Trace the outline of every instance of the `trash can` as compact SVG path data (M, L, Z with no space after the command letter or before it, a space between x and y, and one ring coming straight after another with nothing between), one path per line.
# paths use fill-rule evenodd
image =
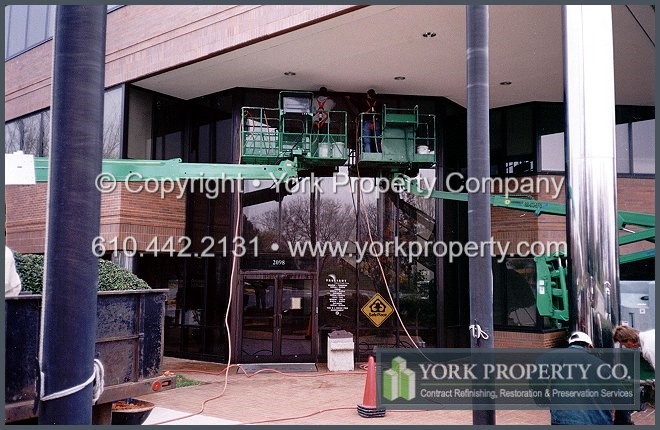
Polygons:
M336 331L332 331L328 336L327 351L328 367L329 371L350 371L354 370L354 343L352 333L342 330L338 330Z

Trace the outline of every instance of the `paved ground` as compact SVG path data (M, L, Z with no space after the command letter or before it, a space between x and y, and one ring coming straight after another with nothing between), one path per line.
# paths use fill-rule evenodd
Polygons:
M314 424L391 425L421 425L472 424L472 412L468 410L400 411L387 411L386 417L365 419L357 415L356 404L362 403L366 373L362 369L351 372L330 372L319 364L319 371L284 374L262 372L249 377L231 368L226 388L222 364L166 358L162 368L205 383L201 385L180 388L142 397L157 406L145 424ZM496 424L501 425L523 424L532 425L549 425L549 411L518 411L502 410L496 412ZM655 409L633 414L636 425L655 425Z

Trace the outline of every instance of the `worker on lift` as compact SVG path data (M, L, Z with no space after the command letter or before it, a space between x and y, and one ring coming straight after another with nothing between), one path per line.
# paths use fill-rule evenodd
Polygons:
M361 135L362 141L362 152L369 152L375 152L382 153L381 140L381 135L382 131L380 117L381 103L377 99L375 89L369 89L366 94L366 97L360 102L359 111L362 117ZM354 106L349 96L345 96L349 104Z
M321 133L329 134L329 113L334 108L336 104L334 100L328 96L328 89L323 85L319 90L318 95L314 98L312 103L313 113L313 133L318 134L323 134Z

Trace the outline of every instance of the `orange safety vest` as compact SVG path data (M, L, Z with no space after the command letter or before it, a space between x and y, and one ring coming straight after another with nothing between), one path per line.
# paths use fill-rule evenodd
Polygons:
M367 106L367 110L363 113L374 113L373 117L369 125L370 129L373 130L375 129L375 123L377 119L376 115L375 114L376 110L377 100L373 100L373 104L368 97L365 100Z
M329 114L324 108L325 104L329 98L327 97L322 101L317 97L316 102L317 100L318 106L315 116L318 118L314 120L314 124L316 125L319 130L325 125L328 119Z

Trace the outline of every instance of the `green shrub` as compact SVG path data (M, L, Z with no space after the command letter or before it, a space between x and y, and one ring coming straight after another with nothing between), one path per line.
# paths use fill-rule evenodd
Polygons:
M99 280L98 291L105 291L130 290L141 290L150 288L147 283L130 272L106 260L99 259ZM16 267L22 286L22 291L28 291L35 294L41 294L43 287L43 278L44 256L37 254L22 254L14 252Z

